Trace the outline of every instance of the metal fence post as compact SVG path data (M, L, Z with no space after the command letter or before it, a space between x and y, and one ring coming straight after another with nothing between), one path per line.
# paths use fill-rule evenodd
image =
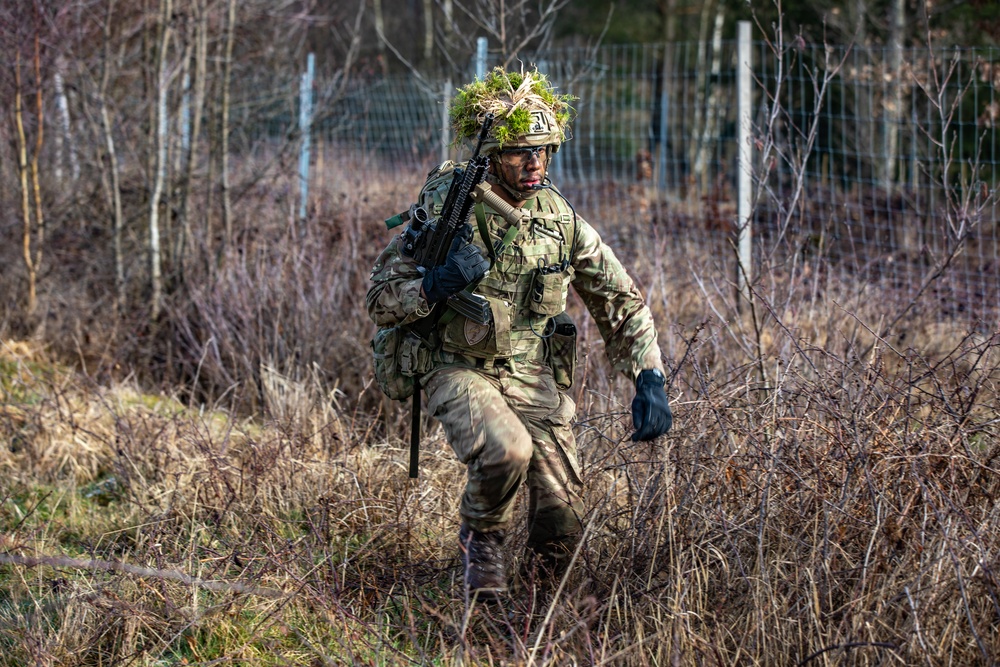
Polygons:
M313 53L309 53L307 59L307 68L301 79L300 86L300 109L299 126L302 139L299 163L300 197L299 218L303 220L306 218L308 194L310 155L310 142L312 115L312 94L315 58Z
M452 82L449 77L444 83L443 87L441 121L440 163L449 159L449 148L451 141L450 133L449 110L450 101L452 96Z
M738 26L737 49L738 144L737 190L738 202L737 219L738 237L738 274L737 278L738 292L738 309L742 308L744 303L749 303L750 293L749 285L752 278L752 169L752 137L751 118L752 96L752 58L751 25L750 21L739 21Z
M477 40L477 45L475 67L476 78L481 80L485 77L487 64L488 50L488 41L486 37L479 37Z
M668 83L669 79L674 73L668 70L668 63L672 62L669 56L669 50L676 47L671 43L664 43L663 63L661 69L661 86L659 104L660 113L658 130L657 163L656 174L657 178L656 187L660 197L667 190L667 175L668 157L667 152L670 106L669 91L670 87Z

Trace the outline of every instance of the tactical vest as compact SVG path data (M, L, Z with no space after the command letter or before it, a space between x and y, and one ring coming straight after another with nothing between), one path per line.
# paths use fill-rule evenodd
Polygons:
M574 212L563 198L550 190L542 190L537 197L524 205L532 211L530 221L522 223L513 237L508 236L509 224L501 217L481 208L472 224L476 231L474 242L493 260L489 273L476 287L474 291L489 300L492 317L491 325L480 325L461 316L445 317L438 329L440 341L439 361L447 361L450 353L484 360L488 366L497 358L520 360L540 360L544 357L543 342L552 332L549 321L565 310L569 284L573 278L572 257L576 228ZM456 164L447 161L431 173L420 195L420 203L435 216L440 214Z

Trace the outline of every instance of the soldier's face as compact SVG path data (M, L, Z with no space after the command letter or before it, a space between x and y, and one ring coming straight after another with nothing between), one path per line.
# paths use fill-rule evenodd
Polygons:
M541 186L545 176L549 158L550 150L549 146L539 146L535 147L520 147L499 151L498 158L494 163L501 172L497 175L512 188L521 192L530 193Z

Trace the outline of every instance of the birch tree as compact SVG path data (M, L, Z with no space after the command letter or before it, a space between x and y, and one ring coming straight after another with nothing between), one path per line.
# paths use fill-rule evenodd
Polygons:
M34 235L28 179L29 172L27 150L27 141L24 124L23 85L21 70L21 54L19 49L15 54L14 75L14 111L15 133L17 144L17 165L23 226L22 243L22 255L26 268L28 281L25 308L27 316L33 315L37 307L37 289L36 285L37 267L32 248Z
M719 87L718 83L721 67L722 33L725 16L725 9L723 3L718 3L715 13L710 50L709 76L705 98L703 116L704 122L696 144L696 150L692 168L692 175L703 193L708 189L708 163L710 154L718 142L719 117L721 113L719 106Z
M897 181L895 172L899 145L899 129L901 120L904 116L902 71L905 23L905 0L893 0L891 12L891 25L889 49L889 60L887 76L888 82L888 89L886 97L884 119L885 157L880 170L879 181L886 190L893 190Z
M154 143L155 159L149 213L149 255L151 288L152 292L150 317L153 322L158 320L161 312L163 296L162 271L162 259L159 210L166 180L168 135L168 95L171 77L168 66L168 53L171 36L171 26L172 4L171 0L160 0L160 26L156 59L155 111L153 116L155 120L155 136Z
M102 134L106 159L100 159L102 185L108 205L112 213L112 237L113 241L116 297L116 308L119 314L123 314L125 307L125 279L122 237L124 228L124 219L121 192L119 163L113 131L113 125L108 103L108 90L112 67L112 20L115 13L115 0L108 0L106 15L102 28L103 36L103 51L99 89L98 93Z
M227 8L226 31L223 66L222 95L220 114L220 163L221 189L224 227L225 233L224 242L228 245L233 239L232 209L230 188L229 159L229 123L232 67L236 14L236 0L228 0Z
M57 182L62 183L63 179L62 171L64 163L68 161L70 168L71 178L74 183L78 181L80 176L80 166L77 147L73 135L67 94L65 88L63 73L66 67L65 57L60 56L56 58L53 79L58 115L59 131L56 135L56 155L55 174Z
M189 137L186 156L186 165L183 171L184 176L182 192L181 219L178 226L177 255L177 268L181 281L184 281L187 247L192 231L195 173L198 158L202 118L204 112L206 92L208 44L208 10L205 0L192 0L192 7L195 17L194 29L193 68L192 82L194 91L190 111L190 125L186 130Z

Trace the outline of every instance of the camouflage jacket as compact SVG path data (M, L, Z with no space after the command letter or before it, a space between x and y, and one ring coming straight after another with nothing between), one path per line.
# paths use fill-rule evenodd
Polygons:
M488 274L474 290L489 301L493 324L485 327L458 315L437 327L431 365L485 362L488 368L494 359L541 360L543 334L550 318L566 309L567 287L571 284L595 320L612 366L633 380L642 369L655 368L664 371L653 318L636 286L609 246L603 243L598 233L556 193L546 189L524 205L531 208L531 220L521 224L516 236L494 261ZM398 235L379 256L370 274L373 283L365 298L370 318L380 327L406 326L429 315L432 310L421 296L422 275L413 261L401 253ZM435 216L439 214L450 180L451 162L432 171L418 201ZM471 224L476 231L474 241L487 256L508 231L509 223L486 206L485 227L490 238L485 243L475 218Z

